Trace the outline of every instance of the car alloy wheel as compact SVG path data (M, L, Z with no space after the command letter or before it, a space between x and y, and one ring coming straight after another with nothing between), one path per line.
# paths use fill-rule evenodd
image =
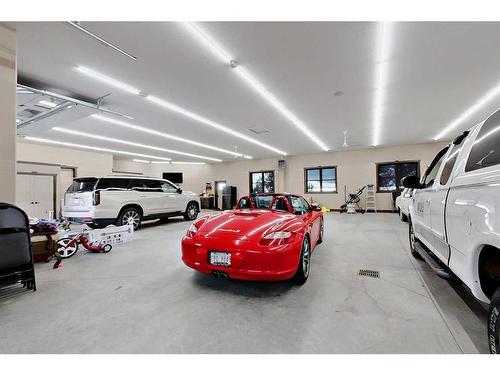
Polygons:
M62 258L68 258L72 256L77 252L78 248L78 244L75 242L68 246L68 245L72 239L68 238L64 238L57 241L57 252L61 257Z
M122 225L133 225L134 229L135 229L139 226L140 220L140 215L137 211L133 210L129 210L124 213L122 217Z
M198 208L196 204L192 203L190 204L189 204L186 210L186 219L189 220L195 220L198 215Z
M310 269L310 250L309 239L306 237L304 240L303 246L302 265L303 273L306 278L308 277Z

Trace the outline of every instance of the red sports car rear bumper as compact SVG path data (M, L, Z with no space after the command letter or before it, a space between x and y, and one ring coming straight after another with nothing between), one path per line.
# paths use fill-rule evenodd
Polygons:
M245 280L266 280L273 281L286 280L292 278L296 272L298 266L301 250L302 241L301 236L296 236L293 242L284 245L273 247L267 247L251 242L230 239L198 238L191 238L184 236L182 240L182 260L188 266L200 272L209 274L215 271L226 273L231 278ZM231 266L220 266L209 264L210 251L218 251L231 253Z

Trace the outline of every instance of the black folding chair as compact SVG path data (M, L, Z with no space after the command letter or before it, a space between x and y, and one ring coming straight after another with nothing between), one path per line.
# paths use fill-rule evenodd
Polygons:
M0 287L10 286L14 284L20 284L30 290L36 291L35 273L34 269L28 218L25 212L16 206L5 203L0 203Z

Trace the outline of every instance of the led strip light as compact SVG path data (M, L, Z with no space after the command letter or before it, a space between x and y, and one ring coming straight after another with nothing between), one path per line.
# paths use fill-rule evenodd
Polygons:
M233 68L240 78L259 94L284 117L302 132L324 151L328 151L329 147L317 137L307 125L303 122L291 111L254 76L245 68L239 65L223 47L196 23L187 22L183 24L190 33L218 58Z
M36 137L28 136L24 136L23 139L31 141L43 143L56 145L66 147L71 147L108 153L117 154L155 159L157 160L170 161L170 158L161 157L150 155L138 153L124 151L99 147L78 144L58 141Z
M450 132L456 128L467 119L482 108L484 106L500 95L500 82L498 85L492 88L484 95L480 98L471 106L460 115L447 126L438 134L432 140L438 140L442 139ZM475 124L470 124L470 127L474 125Z
M152 146L134 142L132 142L114 138L88 133L72 130L59 127L53 127L52 130L64 133L93 139L122 144L135 147L146 148L152 150L175 154L187 156L191 157L219 162L223 160L210 157L203 156L195 154L178 151L159 147Z
M373 129L373 140L372 145L376 146L380 145L380 139L384 114L384 108L386 100L387 92L388 60L390 52L392 32L392 24L388 22L380 22L378 25L378 42L376 60L377 67L376 71L375 80L374 112Z
M137 88L126 83L106 75L84 66L77 66L76 68L79 72L92 78L100 81L129 93L143 97L147 100L168 110L182 115L200 123L204 124L254 144L272 151L280 155L286 155L287 153L244 134L231 129L228 127L197 114L182 107L162 99L153 95L149 95L142 92Z
M108 117L98 114L94 114L89 117L102 121L135 130L147 133L169 139L193 145L228 154L235 156L240 157L251 159L252 157L248 155L244 155L240 153L209 145L207 144L194 141L166 133L161 132L148 128Z

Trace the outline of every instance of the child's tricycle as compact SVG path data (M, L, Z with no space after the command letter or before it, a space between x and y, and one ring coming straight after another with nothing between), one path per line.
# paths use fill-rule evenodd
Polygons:
M112 250L112 244L104 244L100 241L97 240L90 244L88 238L89 229L84 229L75 235L71 235L68 237L63 238L58 240L56 245L57 247L57 252L61 258L68 258L72 256L77 252L79 244L80 244L86 249L92 252L102 252L106 253Z

